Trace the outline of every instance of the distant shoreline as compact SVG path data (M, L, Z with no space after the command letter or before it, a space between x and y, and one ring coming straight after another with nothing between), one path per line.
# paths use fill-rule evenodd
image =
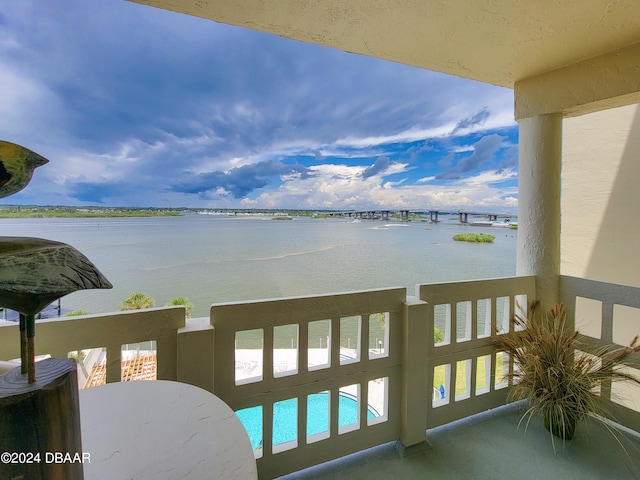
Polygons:
M154 217L183 216L189 214L247 215L266 215L275 216L279 219L290 219L294 216L317 217L325 217L328 213L307 210L257 209L217 209L195 208L165 208L143 207L88 207L54 206L10 205L0 205L0 219L37 218L98 218L121 217Z
M4 219L23 218L93 218L116 217L144 217L167 216L180 216L183 214L179 210L165 209L131 208L120 208L68 207L45 207L19 206L0 206L0 218Z
M264 216L271 217L276 220L291 220L296 217L323 219L336 217L342 211L318 209L314 210L243 208L215 208L173 207L169 208L153 207L116 207L94 206L49 206L27 205L0 205L0 219L49 218L111 218L160 217L176 217L190 215L236 216L259 217ZM507 220L503 222L490 221L484 222L479 221L470 223L471 226L484 226L517 228L517 222L511 223ZM408 220L421 221L427 221L425 216L411 213ZM400 214L389 215L388 220L403 220ZM456 216L449 220L457 220ZM354 221L360 221L357 217Z

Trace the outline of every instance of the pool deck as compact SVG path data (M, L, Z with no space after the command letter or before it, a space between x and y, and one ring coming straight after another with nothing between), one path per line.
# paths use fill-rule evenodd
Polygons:
M533 420L526 431L518 423L522 410L522 404L500 408L434 429L427 432L428 443L403 457L398 454L394 444L387 444L282 477L281 480L303 480L320 479L329 480L412 479L465 480L517 478L521 480L558 479L566 480L627 479L640 479L640 438L629 433L616 431L620 444L599 422L581 423L575 438L565 443L556 438L554 451L549 434L538 420Z

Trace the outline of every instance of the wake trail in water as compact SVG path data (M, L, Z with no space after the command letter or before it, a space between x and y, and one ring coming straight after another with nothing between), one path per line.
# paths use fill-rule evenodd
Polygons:
M311 250L279 254L261 257L239 258L209 258L196 261L169 265L162 265L146 266L135 269L141 271L154 271L163 270L193 266L197 266L201 267L203 264L212 265L220 265L239 262L261 262L285 259L286 258L317 254L337 249L338 245L334 245Z

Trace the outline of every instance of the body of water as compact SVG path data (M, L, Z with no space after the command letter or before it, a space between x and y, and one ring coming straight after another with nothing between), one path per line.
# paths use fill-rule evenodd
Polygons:
M179 217L57 219L22 219L0 220L0 235L38 237L65 242L80 250L101 270L114 286L112 290L85 290L62 297L62 307L66 310L86 310L92 313L119 311L123 300L135 290L153 296L158 307L172 298L182 296L189 298L194 305L192 316L208 316L211 303L341 292L390 287L406 287L412 295L416 284L501 277L515 275L517 231L500 228L462 226L451 220L439 223L378 221L297 217L290 221L275 221L266 216L190 215ZM455 233L487 233L496 236L493 244L476 244L452 241Z

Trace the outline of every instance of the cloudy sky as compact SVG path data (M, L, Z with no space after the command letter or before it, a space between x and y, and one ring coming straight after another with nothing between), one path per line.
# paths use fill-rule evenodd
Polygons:
M382 207L488 209L503 212L517 211L517 125L513 118L513 91L405 66L117 0L0 0L0 138L25 146L48 158L51 163L36 170L32 183L22 192L0 200L2 204L339 209Z

